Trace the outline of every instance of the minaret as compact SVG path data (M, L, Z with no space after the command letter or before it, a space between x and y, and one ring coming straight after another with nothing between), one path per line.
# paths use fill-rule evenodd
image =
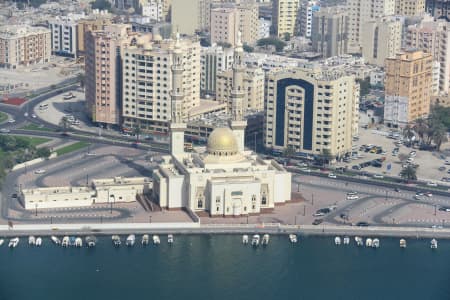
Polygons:
M236 137L238 145L238 148L240 152L244 151L245 130L247 123L244 119L244 109L243 105L244 91L244 84L243 76L244 78L245 67L243 62L243 58L244 52L242 47L241 36L240 30L238 33L236 46L234 50L233 73L233 81L231 94L232 106L232 114L231 127Z
M170 135L171 133L170 149L171 155L177 156L184 154L184 132L186 128L186 125L183 121L183 101L184 97L183 86L183 55L180 44L180 36L177 32L175 45L173 53L173 63L171 68L172 72L172 80L171 103L171 113L172 113L170 125Z

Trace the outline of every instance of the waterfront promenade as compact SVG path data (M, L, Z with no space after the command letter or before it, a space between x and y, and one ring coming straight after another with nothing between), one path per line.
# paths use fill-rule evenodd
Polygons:
M111 223L109 224L31 224L15 225L11 227L3 225L0 226L0 236L4 236L8 237L15 236L40 235L44 236L72 234L85 235L92 234L96 235L157 233L162 234L172 233L173 234L244 234L259 233L282 234L294 233L304 235L338 235L392 237L438 238L450 239L450 228L402 227L376 226L363 227L353 226L329 225L318 226L310 225L286 225L275 223L249 224L211 224L189 223Z

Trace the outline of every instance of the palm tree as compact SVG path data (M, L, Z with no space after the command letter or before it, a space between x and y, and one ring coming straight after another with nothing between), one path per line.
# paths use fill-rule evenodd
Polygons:
M320 157L322 164L322 165L329 164L333 157L330 150L328 149L322 149L322 153L321 153Z
M139 125L140 124L135 124L133 128L133 134L136 135L136 142L139 142L140 135L141 133L141 129Z
M407 124L403 130L403 136L409 143L411 140L415 135L413 128L408 124L408 126Z
M420 118L416 120L414 126L413 125L413 130L416 132L419 137L420 142L423 142L424 140L425 135L428 131L428 124L427 120L423 119L424 118Z
M411 180L417 180L416 170L413 166L409 165L407 167L403 168L401 172L400 171L400 176L404 179L408 181Z
M447 133L444 127L442 125L435 128L434 128L432 136L432 139L436 146L436 150L439 151L442 144L448 141L447 134Z
M65 117L62 117L59 123L59 126L62 127L64 133L68 133L66 132L70 129L71 125L71 124L67 117L63 116Z

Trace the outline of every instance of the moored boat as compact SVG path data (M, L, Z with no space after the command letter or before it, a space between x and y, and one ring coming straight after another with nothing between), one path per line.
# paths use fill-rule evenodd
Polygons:
M119 235L112 235L112 241L114 245L115 246L117 247L121 245L121 240Z
M52 242L56 244L57 245L61 244L61 240L57 237L55 236L51 236L51 238Z
M136 235L132 234L128 236L126 240L126 245L130 247L133 246L134 246L135 242L135 236Z
M343 243L344 245L348 245L350 242L350 237L346 236L343 238Z
M42 245L42 238L41 237L37 237L36 240L35 244L38 248L39 247Z
M75 247L82 247L83 245L83 241L81 237L77 237L75 240Z
M372 239L371 238L367 238L366 241L366 247L372 247Z
M96 239L95 236L87 236L85 239L85 240L87 247L92 248L90 247L95 247L96 243Z
M269 244L270 237L269 234L264 234L261 242L262 245L265 246Z
M249 239L248 235L243 235L242 238L242 243L244 244L248 244L249 240Z
M341 239L338 235L337 238L336 236L334 240L335 244L336 245L340 245L341 243Z
M407 246L406 240L404 239L400 239L400 248L406 248Z
M0 239L0 245L1 247L4 243L4 239Z
M252 246L256 247L259 246L260 240L260 236L258 234L254 234L256 235L253 235L252 240L251 242Z
M357 236L356 235L355 240L357 246L363 246L364 242L363 244L363 239L361 237Z
M142 237L141 242L142 245L148 245L149 243L149 236L148 234L144 234Z
M436 239L432 239L430 243L431 250L432 249L437 249L438 247L438 243Z
M33 236L29 236L28 240L28 244L32 246L34 246L36 243L36 238Z
M15 237L15 238L10 239L8 246L8 247L13 248L17 247L17 246L19 242L19 237Z
M62 247L68 247L70 242L70 240L69 236L64 236L61 243Z
M160 244L160 239L158 235L153 235L152 239L153 237L153 244L158 245Z
M297 243L297 235L293 234L290 234L289 237L290 242L293 243Z
M174 238L172 234L169 234L168 236L168 240L167 240L169 244L173 244L174 240Z
M379 248L380 246L380 242L378 238L374 238L376 239L373 239L372 243L372 247L375 248Z

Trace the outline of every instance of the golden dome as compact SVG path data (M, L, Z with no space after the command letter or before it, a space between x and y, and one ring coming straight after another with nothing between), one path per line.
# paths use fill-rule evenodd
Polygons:
M236 139L231 129L227 128L215 128L209 136L207 144L207 152L212 155L217 156L229 156L234 155L238 153L238 147Z

